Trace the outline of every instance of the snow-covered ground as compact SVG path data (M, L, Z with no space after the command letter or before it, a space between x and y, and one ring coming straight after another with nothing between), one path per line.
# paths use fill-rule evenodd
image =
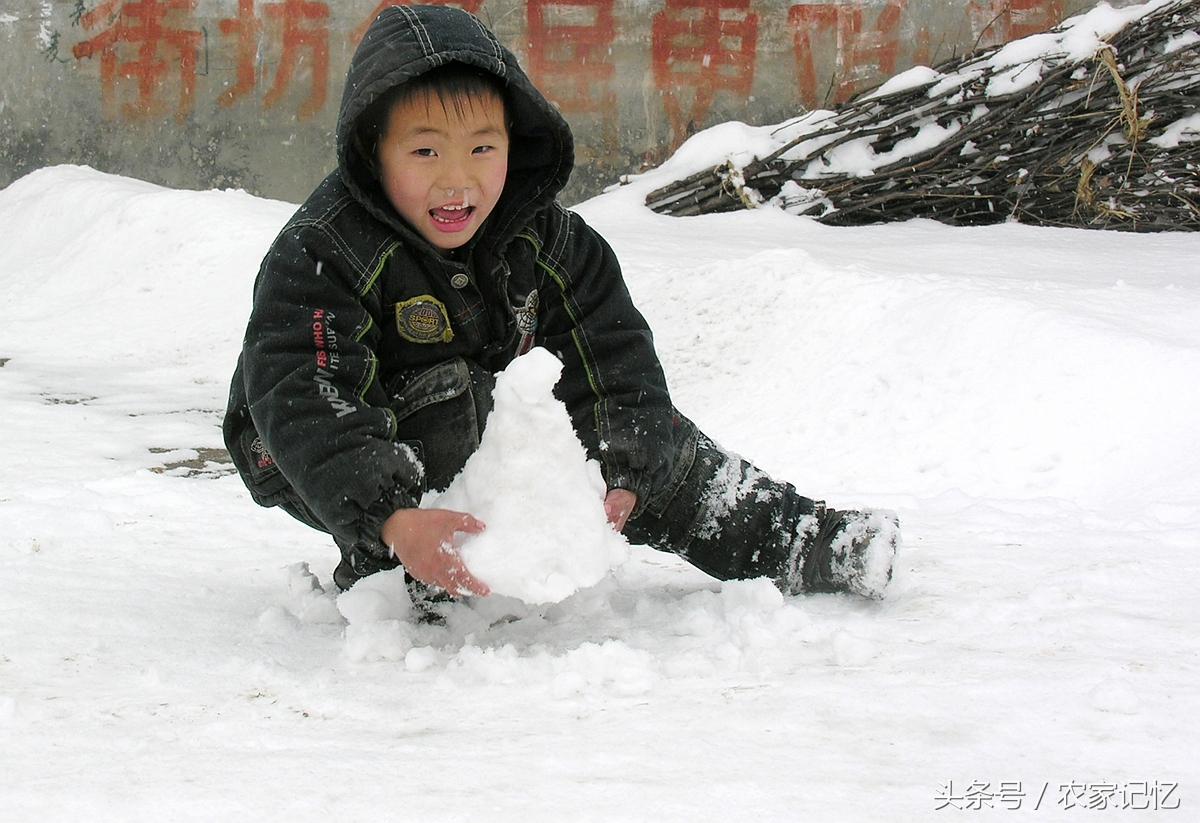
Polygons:
M558 604L516 610L509 604L458 605L444 627L384 618L347 626L332 597L333 546L280 513L258 509L220 461L218 426L260 256L293 207L232 192L176 192L71 166L38 171L0 192L0 413L6 454L0 472L0 819L16 821L72 820L854 821L1191 819L1200 800L1200 550L1200 237L1037 229L1015 225L960 230L922 221L858 229L828 228L772 210L686 219L655 216L640 205L651 178L599 197L579 209L618 250L634 295L652 324L677 403L719 441L832 505L884 505L901 513L906 540L891 596L879 603L831 595L784 599L764 580L721 585L673 558L638 547L613 577Z

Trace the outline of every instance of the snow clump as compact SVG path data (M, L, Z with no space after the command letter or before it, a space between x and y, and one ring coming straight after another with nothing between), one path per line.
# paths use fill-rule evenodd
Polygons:
M551 393L563 366L551 352L538 348L513 361L496 379L493 407L478 448L444 493L426 495L420 505L470 513L487 524L482 534L466 536L459 549L465 566L494 592L532 604L558 602L577 591L597 584L628 557L628 543L610 527L602 504L607 490L597 462L589 459L572 426L566 407Z

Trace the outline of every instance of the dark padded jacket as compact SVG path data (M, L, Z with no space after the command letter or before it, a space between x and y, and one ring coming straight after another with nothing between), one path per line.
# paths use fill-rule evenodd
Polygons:
M565 363L557 389L589 454L600 461L608 486L632 489L643 502L670 474L671 404L648 326L631 301L612 249L580 217L554 202L573 165L573 141L567 124L525 75L514 57L475 17L451 7L397 6L386 9L369 30L355 54L348 73L337 125L338 166L302 205L274 241L259 271L242 353L232 383L223 432L233 460L257 503L275 506L283 489L297 496L338 541L377 543L380 523L397 508L417 505L424 471L415 453L401 443L405 433L393 407L407 384L438 364L460 357L495 373L531 344L549 348ZM443 256L396 214L353 138L357 119L386 91L451 60L471 64L502 78L511 130L508 178L497 207L461 254Z

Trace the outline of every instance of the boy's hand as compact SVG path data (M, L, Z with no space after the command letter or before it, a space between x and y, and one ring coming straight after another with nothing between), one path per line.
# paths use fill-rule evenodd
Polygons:
M455 596L470 594L484 596L490 593L489 587L469 573L454 545L455 534L480 534L485 528L483 523L469 514L441 509L399 509L383 523L380 533L382 541L392 549L393 553L410 575L424 583L441 588Z
M634 492L624 489L616 488L609 491L604 502L605 511L609 522L615 531L622 532L626 523L637 503L637 496Z

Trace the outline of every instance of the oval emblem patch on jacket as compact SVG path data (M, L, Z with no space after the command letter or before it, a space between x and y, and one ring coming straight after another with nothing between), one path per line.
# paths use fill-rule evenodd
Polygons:
M448 343L454 338L445 304L430 295L421 295L395 304L395 310L397 330L403 339L416 343Z

